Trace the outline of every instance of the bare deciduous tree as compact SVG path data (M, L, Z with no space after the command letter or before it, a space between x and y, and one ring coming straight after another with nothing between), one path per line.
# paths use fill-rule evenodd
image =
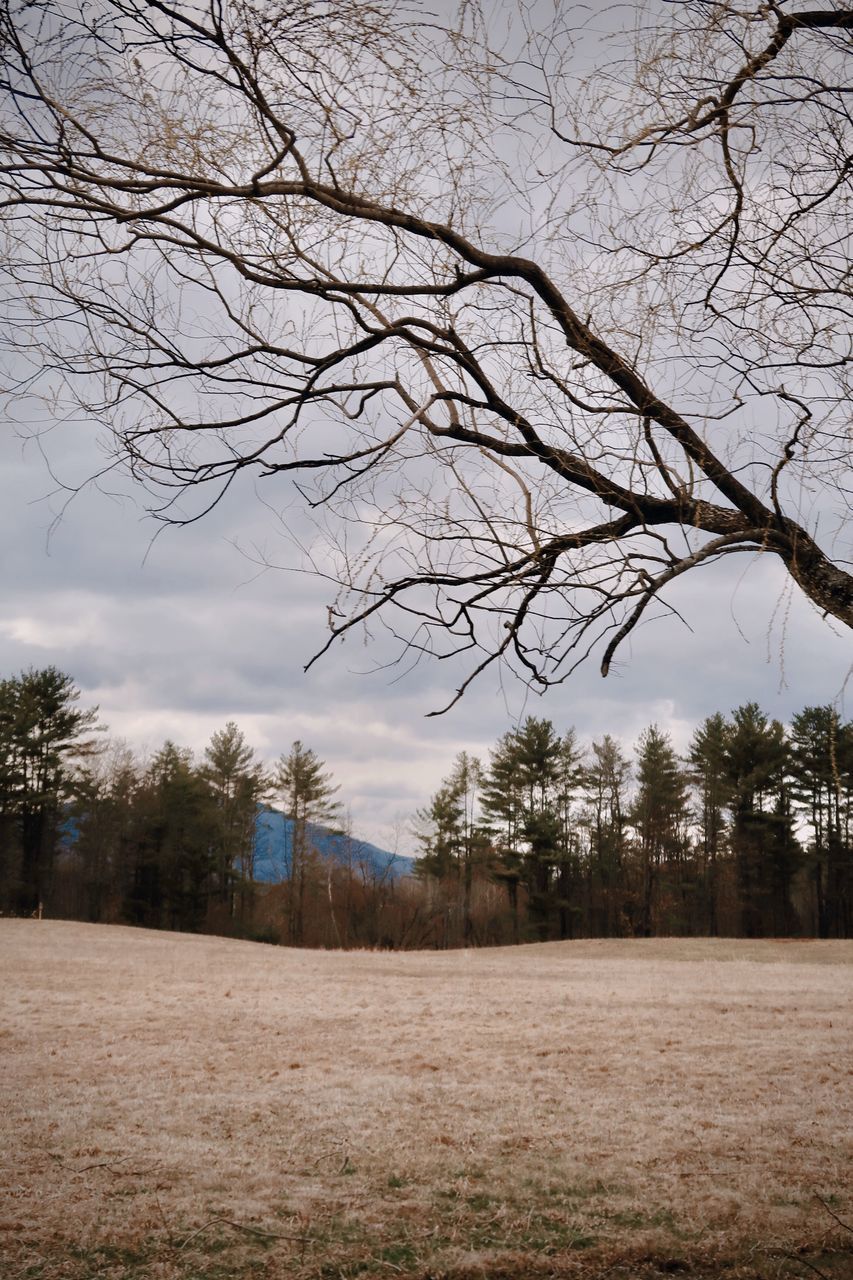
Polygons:
M842 529L850 503L849 308L850 94L845 62L853 9L833 2L807 10L783 2L642 1L612 11L630 30L602 31L586 6L532 2L465 4L443 24L384 0L179 0L2 0L5 283L20 385L78 398L153 492L163 519L197 519L247 470L264 479L291 473L336 554L311 546L308 558L335 583L328 643L380 617L410 653L472 651L468 679L502 659L539 687L561 680L595 647L603 670L652 602L665 605L675 578L737 552L772 554L820 612L853 626L853 585Z

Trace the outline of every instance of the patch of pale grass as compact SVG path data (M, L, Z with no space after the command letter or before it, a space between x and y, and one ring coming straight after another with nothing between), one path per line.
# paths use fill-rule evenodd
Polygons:
M0 1249L8 1274L32 1277L312 1276L593 1274L624 1259L656 1259L663 1267L713 1267L722 1259L778 1276L788 1253L830 1260L849 1238L828 1211L850 1219L853 944L844 942L594 941L451 953L322 953L209 938L59 922L0 921L2 1104Z

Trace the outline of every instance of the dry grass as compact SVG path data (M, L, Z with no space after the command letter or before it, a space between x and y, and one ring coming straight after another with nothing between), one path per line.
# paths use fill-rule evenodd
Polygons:
M36 1280L276 1278L642 1276L682 1270L699 1276L760 1276L853 1275L850 1235L832 1216L850 1219L852 944L831 942L634 941L565 943L466 953L350 954L294 951L226 940L57 922L1 921L3 1112L0 1249L4 1277Z

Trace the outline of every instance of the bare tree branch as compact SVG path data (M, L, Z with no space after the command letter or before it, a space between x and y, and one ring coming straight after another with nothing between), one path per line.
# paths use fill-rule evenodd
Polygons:
M477 674L504 662L537 689L559 681L599 645L603 673L651 604L692 569L740 551L774 555L820 612L853 627L853 586L846 543L823 546L827 527L844 528L850 512L850 97L845 74L853 11L843 6L796 10L773 3L638 3L637 39L615 30L593 51L578 10L543 6L534 28L522 6L497 47L485 23L418 21L387 1L192 4L187 0L105 0L96 12L76 0L1 0L0 233L4 236L8 387L74 402L105 429L160 519L182 524L203 517L247 473L301 497L326 541L305 554L334 588L323 649L380 617L411 655L473 656L454 702Z

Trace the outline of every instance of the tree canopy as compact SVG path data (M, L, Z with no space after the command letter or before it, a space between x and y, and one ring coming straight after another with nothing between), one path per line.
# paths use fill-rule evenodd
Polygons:
M73 397L107 427L114 452L148 487L162 519L196 520L246 471L269 484L293 475L317 530L306 561L330 580L328 643L381 618L405 651L469 654L466 679L501 661L540 688L561 680L594 649L603 673L650 605L671 609L676 578L734 554L773 555L821 614L853 626L853 581L844 526L850 503L849 123L848 52L853 9L842 5L636 0L623 30L581 4L462 4L448 22L412 15L389 0L291 3L145 0L3 0L0 163L11 384L55 398Z
M804 706L787 728L752 702L705 718L681 758L663 728L648 725L633 746L633 761L609 732L585 745L571 727L560 733L548 719L530 716L500 736L485 761L460 751L430 802L415 813L411 836L418 858L385 854L339 826L338 786L315 751L296 740L270 770L233 720L214 732L201 754L168 740L151 757L137 758L127 744L95 737L96 711L79 709L79 692L71 677L51 667L0 680L0 911L236 935L303 946L453 947L588 936L716 935L853 937L853 727L831 706ZM264 800L271 794L281 801L278 814Z
M72 796L80 764L94 752L94 739L86 736L97 727L97 708L84 710L78 706L80 693L71 677L52 666L42 669L30 668L16 676L0 679L0 886L0 902L26 912L36 911L51 891L57 842L63 826L63 807Z

